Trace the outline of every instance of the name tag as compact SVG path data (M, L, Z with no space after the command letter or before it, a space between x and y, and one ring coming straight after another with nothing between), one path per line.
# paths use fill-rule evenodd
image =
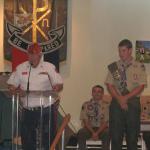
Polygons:
M22 75L27 75L29 73L27 72L22 72Z

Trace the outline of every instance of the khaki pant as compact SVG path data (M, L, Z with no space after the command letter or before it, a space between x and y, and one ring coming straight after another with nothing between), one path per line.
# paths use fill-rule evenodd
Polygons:
M90 131L85 128L83 128L79 130L78 134L78 138L79 150L86 150L86 140L91 138L91 132L88 132ZM106 131L101 134L100 133L99 139L103 140L102 141L102 150L109 150L109 145L110 141L109 138L110 140L108 130L106 130ZM99 128L94 128L94 130L98 129Z

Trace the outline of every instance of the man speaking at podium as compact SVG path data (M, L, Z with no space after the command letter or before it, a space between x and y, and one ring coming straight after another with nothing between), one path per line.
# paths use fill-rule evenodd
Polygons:
M32 91L47 91L60 92L63 88L63 82L61 77L59 73L56 72L55 67L54 65L48 62L44 62L42 58L42 51L40 47L37 43L34 43L29 46L28 51L28 61L25 62L19 65L18 66L14 72L13 72L8 81L9 89L12 93L19 92L21 96L21 101L23 108L22 112L21 125L21 136L22 146L23 150L36 150L37 141L36 136L36 130L40 123L41 109L42 107L42 126L41 124L42 130L42 138L41 142L43 148L44 146L44 150L48 150L49 148L49 141L53 139L52 138L51 136L49 140L49 126L53 126L54 125L49 125L49 117L50 119L49 112L50 114L49 107L50 103L48 99L49 98L43 100L43 102L41 102L40 97L36 97L32 95Z

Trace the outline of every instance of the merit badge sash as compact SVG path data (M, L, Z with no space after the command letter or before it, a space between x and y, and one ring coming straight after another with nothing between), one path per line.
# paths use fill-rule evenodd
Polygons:
M123 96L124 95L125 95L129 93L128 88L127 90L127 85L125 81L125 75L126 77L125 70L122 72L120 68L118 68L117 62L113 62L112 64L108 65L108 68L113 77L114 80L117 86L117 87Z

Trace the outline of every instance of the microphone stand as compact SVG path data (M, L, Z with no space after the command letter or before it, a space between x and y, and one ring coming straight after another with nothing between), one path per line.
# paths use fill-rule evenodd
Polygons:
M30 93L29 88L29 81L30 77L31 69L32 64L30 64L29 72L27 85L27 92L26 90L27 96L27 106L28 108L28 103L29 91Z

